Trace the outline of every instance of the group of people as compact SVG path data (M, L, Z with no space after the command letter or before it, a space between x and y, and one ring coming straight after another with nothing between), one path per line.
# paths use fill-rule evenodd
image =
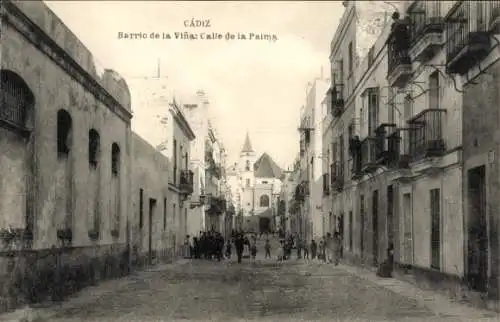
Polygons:
M186 236L185 246L188 251L186 255L191 258L196 259L216 260L231 259L233 244L236 251L238 264L242 262L243 254L246 246L247 247L250 257L254 262L257 254L257 235L246 236L244 232L233 230L229 239L225 240L221 233L213 231L205 232L200 232L199 236ZM292 250L296 248L297 259L317 260L325 262L338 264L342 255L342 237L337 231L333 235L329 232L318 241L313 239L308 243L298 236L289 235L280 239L280 246L278 258L279 261L291 259L292 255ZM265 236L266 240L264 245L265 259L271 259L271 245L269 236Z
M328 233L320 239L319 243L313 239L308 243L299 237L295 237L291 235L285 238L280 240L281 248L280 254L278 260L287 260L291 258L292 250L295 246L297 253L297 259L305 258L303 259L319 260L325 262L338 264L342 256L342 237L338 232L334 232L334 234Z
M216 259L220 261L224 258L224 248L225 242L224 238L221 233L213 231L207 232L200 232L199 236L193 236L191 241L189 234L186 236L185 247L189 250L189 254L187 254L190 258L197 259L202 259L211 260Z

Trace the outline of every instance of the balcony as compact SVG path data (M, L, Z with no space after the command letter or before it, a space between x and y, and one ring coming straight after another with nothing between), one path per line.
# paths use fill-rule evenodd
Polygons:
M441 5L439 2L425 1L415 1L408 10L408 15L411 21L410 30L411 43L410 52L410 57L415 61L424 62L434 57L443 45L443 41L444 19L442 18L440 9Z
M471 1L459 1L450 12L445 19L446 27L446 33L448 37L446 44L446 67L447 73L464 75L480 61L486 57L490 51L491 47L491 41L490 34L486 27L486 16L478 11L476 21L471 21ZM476 3L481 5L481 2Z
M344 104L345 104L343 92L344 92L344 85L342 84L335 84L332 86L331 93L331 99L332 115L335 117L340 117L342 114L344 110Z
M362 175L361 166L361 142L358 136L349 139L349 152L352 158L352 179L355 180L359 179Z
M388 167L394 169L405 169L409 168L410 155L408 137L409 129L405 128L406 129L398 129L388 136L387 140L388 142Z
M447 110L441 109L429 109L423 111L410 120L408 122L410 126L409 136L410 158L412 162L415 162L427 158L442 156L446 149L442 131L443 115Z
M324 175L323 173L323 196L327 196L330 195L330 182L329 173L325 173Z
M344 167L343 163L338 161L334 161L330 166L331 179L330 181L332 188L332 190L338 191L342 191L344 186L344 170L343 172Z
M208 202L209 208L207 211L208 214L215 215L220 215L226 211L226 200L222 198L216 197L210 197Z
M382 123L375 131L375 141L376 149L375 147L376 159L376 165L388 165L389 159L390 158L389 153L389 144L388 137L394 132L396 128L396 124Z
M394 24L389 37L387 45L388 55L388 71L387 78L389 86L401 88L405 86L412 76L412 63L409 55L410 43L410 30L408 25L398 19Z
M193 186L194 181L193 179L194 175L192 171L190 170L182 170L180 174L180 177L179 188L182 194L189 195L193 193L194 189L194 184Z
M306 196L308 195L306 190L308 189L308 184L307 186L306 181L303 181L297 185L295 191L294 196L294 200L300 202L306 201L305 200Z
M377 166L377 138L374 136L370 136L366 138L361 142L361 172L372 172L376 170Z

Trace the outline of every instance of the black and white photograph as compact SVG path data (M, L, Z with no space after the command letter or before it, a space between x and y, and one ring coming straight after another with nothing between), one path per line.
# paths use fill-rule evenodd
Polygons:
M500 321L500 1L322 1L0 0L0 322L62 322L261 321L268 322L317 321L367 322L384 321Z

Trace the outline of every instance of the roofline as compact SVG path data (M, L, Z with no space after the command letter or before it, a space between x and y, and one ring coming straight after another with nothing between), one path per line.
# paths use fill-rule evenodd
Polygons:
M170 110L174 118L190 141L195 140L196 136L194 132L191 128L188 121L187 120L182 111L178 106L175 100L170 104L171 109Z

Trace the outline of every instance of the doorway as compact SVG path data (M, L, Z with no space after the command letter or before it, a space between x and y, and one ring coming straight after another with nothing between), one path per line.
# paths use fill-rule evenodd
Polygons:
M394 244L394 192L393 187L394 186L390 185L387 188L387 231L388 245L389 247Z
M378 241L379 237L378 226L378 190L373 191L372 206L372 230L373 234L372 235L372 249L373 265L376 266L378 265Z
M149 208L148 229L148 260L149 264L152 264L153 256L153 247L152 243L153 235L153 220L156 209L156 199L150 198L149 201Z
M468 282L472 289L481 292L485 292L487 288L488 272L488 239L486 213L486 197L485 166L480 166L468 171L468 200L469 204L467 232L468 233L467 258L467 276Z
M260 219L259 217L259 233L263 234L265 233L269 233L270 231L271 226L271 222L270 218L265 217L261 217Z
M403 262L406 264L413 264L413 238L412 205L411 193L405 193L403 196L403 217L402 224L403 246Z

